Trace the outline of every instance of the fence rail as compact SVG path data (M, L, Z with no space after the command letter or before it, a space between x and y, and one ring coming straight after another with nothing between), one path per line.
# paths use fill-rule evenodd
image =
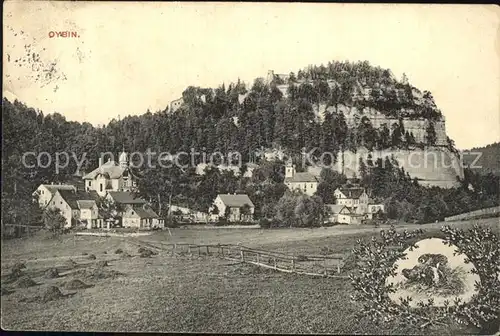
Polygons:
M31 225L19 224L1 223L1 238L3 239L9 237L11 238L16 237L20 237L26 234L29 236L34 232L39 231L37 230L42 230L44 227L40 225Z
M472 219L475 217L487 215L496 215L500 214L500 206L496 206L496 207L485 208L456 215L447 217L446 216L445 221L456 221L461 220Z
M342 274L343 260L343 256L339 254L335 255L320 256L316 255L304 255L288 254L281 252L250 248L244 246L232 244L207 244L169 243L145 241L138 239L134 239L136 244L164 251L173 256L183 255L214 256L227 260L237 261L283 272L307 275L337 278L347 278L347 276Z

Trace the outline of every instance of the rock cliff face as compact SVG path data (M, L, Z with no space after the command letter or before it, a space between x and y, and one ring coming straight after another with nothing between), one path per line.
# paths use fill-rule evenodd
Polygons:
M399 124L401 118L405 130L412 134L416 142L424 144L427 142L427 130L429 123L432 123L436 134L436 146L448 146L445 124L445 119L443 115L437 120L431 120L423 118L415 118L407 116L397 118L388 116L373 108L364 106L363 110L353 106L346 106L340 103L337 107L329 106L325 104L315 104L313 109L318 119L323 120L326 112L336 112L343 113L348 127L355 128L359 126L363 117L366 116L375 129L380 129L385 125L390 129ZM415 112L411 109L401 111L403 115L411 115Z
M377 150L371 151L361 148L355 153L351 151L339 152L337 162L332 168L339 173L343 173L349 178L360 177L359 166L360 157L366 164L369 154L371 154L373 163L379 158L394 157L398 163L412 178L417 178L420 184L428 187L435 186L443 188L450 188L459 186L457 178L464 179L463 167L457 154L444 147L433 146L423 149L405 150L401 149L391 150ZM318 176L321 169L317 168L311 168L310 172Z

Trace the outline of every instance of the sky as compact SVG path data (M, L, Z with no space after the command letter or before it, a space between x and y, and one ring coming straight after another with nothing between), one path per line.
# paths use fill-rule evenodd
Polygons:
M418 5L283 3L221 3L83 2L5 1L4 5L3 72L3 97L15 98L46 113L59 112L69 120L102 124L115 118L163 110L171 100L179 98L187 86L215 87L241 79L250 83L257 77L265 77L270 68L277 73L290 73L311 64L319 65L335 60L368 60L371 64L391 69L398 79L405 73L411 84L422 90L429 90L446 118L446 132L461 150L500 141L500 9L492 5ZM78 37L52 36L63 31L74 32Z

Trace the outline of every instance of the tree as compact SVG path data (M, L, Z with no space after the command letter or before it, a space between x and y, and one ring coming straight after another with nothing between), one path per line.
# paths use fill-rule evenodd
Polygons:
M247 220L251 215L251 208L249 204L245 203L240 209L240 217L243 217L239 219L241 220Z
M231 208L228 206L226 206L224 214L224 219L229 220L230 218L231 212Z
M329 168L323 168L320 174L320 181L315 195L320 197L325 204L334 204L335 202L334 191L339 187L344 184L347 180L346 176L335 171Z
M431 145L429 146L435 145L437 138L436 139L436 134L433 122L431 121L429 121L427 126L426 129L426 135L427 145Z
M401 127L400 124L396 123L395 122L392 126L391 143L392 146L395 147L399 147L401 143L403 134L401 131Z
M324 210L324 205L322 199L316 196L309 197L305 196L301 196L296 201L296 205L294 211L295 218L297 223L302 227L310 227L321 226L323 217Z
M210 213L214 215L218 215L219 214L219 210L217 206L215 205L213 205L213 207L210 212Z
M284 195L279 201L276 207L276 220L282 223L283 226L296 227L309 227L320 226L322 222L324 205L322 200L320 197L314 196L310 197L300 192L291 192Z
M363 159L361 157L359 160L359 172L362 185L365 180L366 182L366 180L368 176L368 169Z
M66 218L62 215L59 209L47 209L43 214L43 222L46 229L50 231L53 235L54 236L61 234L67 222L66 223Z

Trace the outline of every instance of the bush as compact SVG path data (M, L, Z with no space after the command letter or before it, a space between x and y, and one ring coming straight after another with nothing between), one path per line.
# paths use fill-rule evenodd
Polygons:
M59 277L59 273L57 269L58 268L50 268L45 271L44 276L47 278L57 278Z
M260 218L259 224L261 228L265 229L269 229L271 226L271 222L270 220L266 218L262 218L261 220Z
M65 232L65 227L66 221L65 217L61 215L60 211L57 209L47 209L43 214L43 222L46 228L52 235L52 237L57 236Z
M265 229L278 228L283 227L287 227L287 225L283 222L275 218L272 219L264 218L259 221L259 223L260 227Z
M176 218L174 217L169 217L165 219L164 224L166 228L178 228L179 226L179 224Z

